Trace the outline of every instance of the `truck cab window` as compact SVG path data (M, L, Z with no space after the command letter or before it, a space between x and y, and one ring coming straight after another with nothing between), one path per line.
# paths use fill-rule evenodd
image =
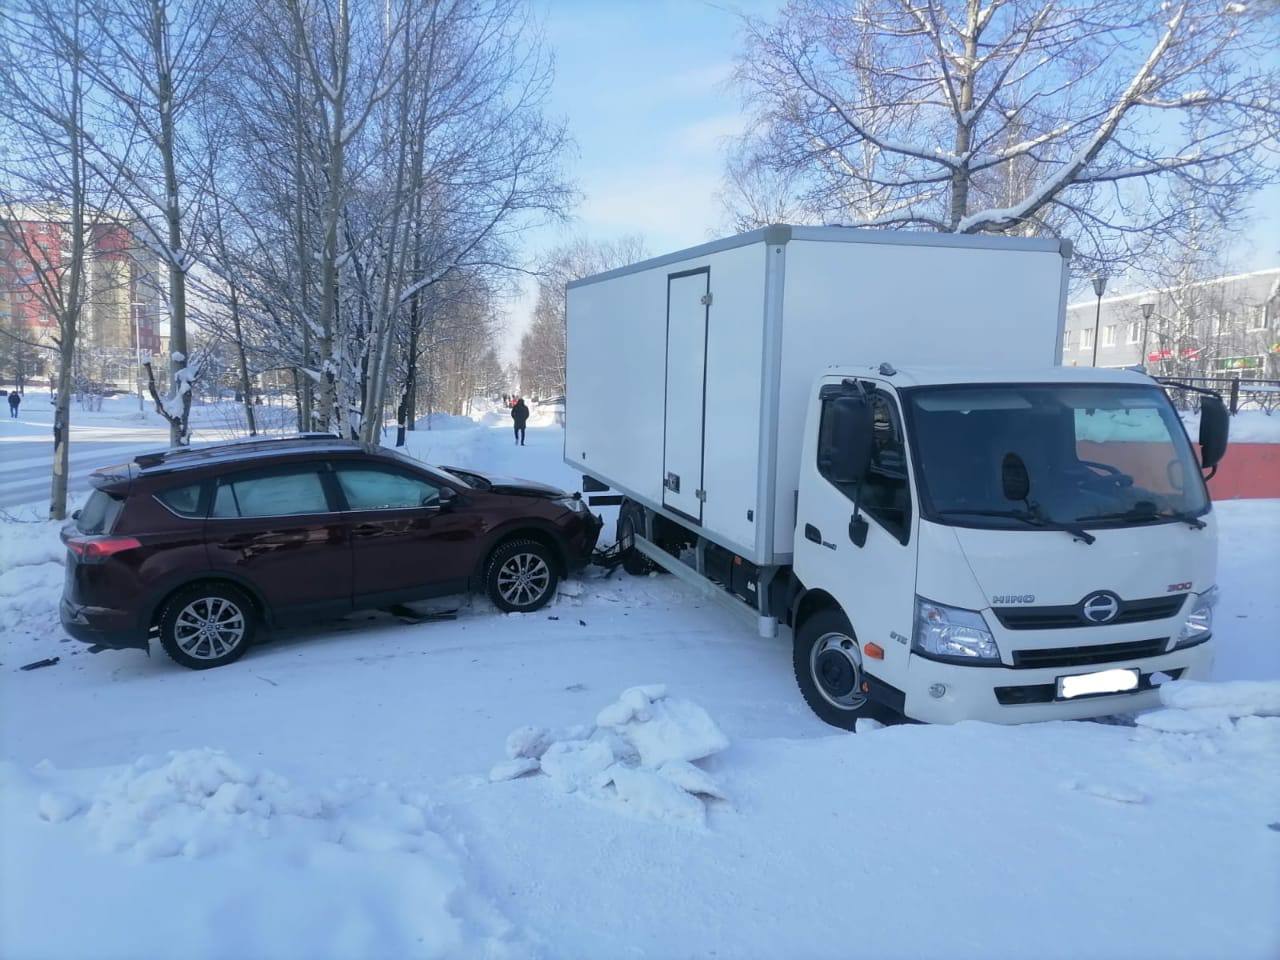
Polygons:
M823 471L822 465L826 460L823 448L833 442L826 414L828 401L824 402L822 421L819 434L819 471L852 501L856 498L859 508L904 544L910 539L911 501L907 469L907 460L902 423L893 398L877 390L872 394L874 437L871 466L859 490L848 484L837 483Z

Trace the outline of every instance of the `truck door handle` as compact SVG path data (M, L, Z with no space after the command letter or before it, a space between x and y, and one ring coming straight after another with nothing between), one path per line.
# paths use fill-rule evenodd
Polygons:
M804 531L804 535L806 539L812 542L821 544L822 540L820 531L812 524L806 523Z

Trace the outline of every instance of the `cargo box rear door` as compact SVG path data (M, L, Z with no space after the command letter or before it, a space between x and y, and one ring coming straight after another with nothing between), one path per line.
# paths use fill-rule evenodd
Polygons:
M668 275L666 374L664 424L663 506L697 523L702 521L706 361L707 332L710 302L709 267Z

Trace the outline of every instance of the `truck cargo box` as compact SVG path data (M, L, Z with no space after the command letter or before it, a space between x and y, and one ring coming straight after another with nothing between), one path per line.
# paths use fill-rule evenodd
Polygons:
M998 365L1051 366L1060 362L1070 246L1050 240L775 225L572 282L568 285L565 462L757 565L777 565L791 562L802 429L809 395L816 379L827 367L903 363L980 367Z

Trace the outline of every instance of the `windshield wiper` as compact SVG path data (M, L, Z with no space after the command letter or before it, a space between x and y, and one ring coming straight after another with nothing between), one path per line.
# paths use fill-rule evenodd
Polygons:
M1205 529L1206 523L1190 513L1183 511L1172 511L1161 512L1153 508L1151 509L1131 509L1127 511L1076 517L1077 522L1117 520L1126 520L1138 523L1156 522L1164 520L1180 521L1195 529Z
M938 511L939 516L961 515L1015 519L1037 528L1058 530L1070 533L1073 537L1087 544L1093 544L1097 538L1075 523L1063 523L1046 517L1038 507L1030 510L987 510L953 509Z

